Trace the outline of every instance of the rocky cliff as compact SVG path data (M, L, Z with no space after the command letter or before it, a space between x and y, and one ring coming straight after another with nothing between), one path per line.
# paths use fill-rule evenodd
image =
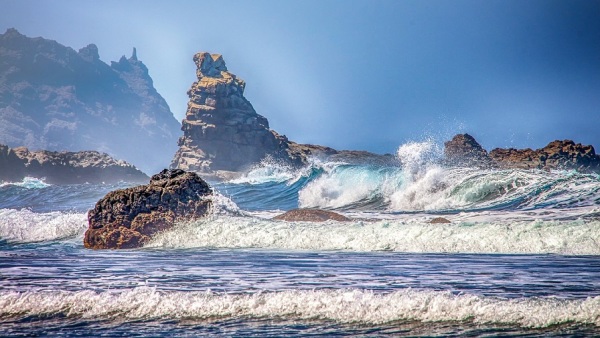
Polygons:
M502 168L541 169L573 169L585 172L600 172L600 156L596 154L593 146L580 144L570 140L554 140L544 147L536 150L529 149L499 148L494 149L488 154L474 138L468 134L458 134L451 140L445 143L445 154L447 161L452 164Z
M98 48L91 44L77 51L47 39L26 37L13 28L0 35L0 142L12 147L25 146L34 149L63 150L75 151L92 149L104 152L131 162L147 172L155 172L167 166L172 155L176 150L176 140L180 133L179 124L171 112L165 100L158 94L148 73L148 69L137 57L135 49L131 58L122 57L118 62L112 62L110 66L100 60Z
M32 151L24 147L12 148L0 144L0 181L12 182L21 181L25 176L40 178L44 178L46 183L55 184L97 183L105 182L106 183L122 181L131 182L145 182L149 177L132 165L124 161L116 160L106 154L93 151L70 152Z
M179 140L179 148L170 167L194 171L206 174L218 171L242 171L266 158L296 166L305 165L309 157L316 157L354 162L367 161L389 161L393 157L373 154L368 152L338 151L329 147L301 144L289 141L286 137L270 129L266 118L256 113L250 102L244 96L245 82L229 71L221 55L202 52L196 54L193 59L197 67L197 81L193 83L188 93L189 99L186 117L182 123L183 136Z
M239 171L269 156L276 160L295 161L290 155L287 138L270 130L268 120L256 112L249 101L244 96L245 82L229 72L221 54L197 53L193 59L197 67L197 81L193 83L188 93L189 99L186 116L182 123L183 136L179 140L179 148L172 162L172 167L204 173L221 170L230 171Z

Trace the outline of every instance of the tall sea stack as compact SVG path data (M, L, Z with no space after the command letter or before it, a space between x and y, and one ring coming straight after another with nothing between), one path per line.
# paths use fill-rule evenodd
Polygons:
M217 171L240 171L260 161L266 157L293 163L300 160L289 154L289 142L286 137L278 134L270 129L266 118L256 113L252 105L243 95L245 85L244 81L228 71L221 54L196 53L193 59L197 67L197 75L198 81L194 82L188 92L189 100L186 116L182 123L183 136L179 140L179 148L172 162L171 167L203 173L209 173Z

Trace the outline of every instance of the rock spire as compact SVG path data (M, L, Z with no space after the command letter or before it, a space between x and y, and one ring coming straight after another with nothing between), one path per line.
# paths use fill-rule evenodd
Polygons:
M240 171L268 157L293 163L296 159L289 154L289 142L286 138L269 129L269 125L266 118L256 113L252 105L244 96L245 82L229 71L221 55L202 52L194 55L193 60L197 67L196 75L198 80L194 82L188 92L189 100L186 116L182 123L183 136L179 140L179 149L175 155L171 167L205 173L221 170L226 171Z

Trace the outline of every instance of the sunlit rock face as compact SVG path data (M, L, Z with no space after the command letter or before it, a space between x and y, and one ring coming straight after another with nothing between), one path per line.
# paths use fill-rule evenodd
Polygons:
M179 124L171 112L165 100L158 94L148 73L148 69L137 57L135 50L130 58L123 57L109 66L100 59L98 48L91 44L77 51L51 40L24 36L14 29L10 29L0 36L0 142L12 147L26 146L32 149L42 149L64 151L97 150L128 161L146 172L155 172L167 166L177 148L177 139L180 135Z
M245 82L229 71L221 55L201 52L196 54L193 59L197 67L197 81L193 83L188 93L189 101L186 116L182 123L183 136L179 140L179 148L172 162L172 167L199 172L211 172L219 170L232 171L239 171L267 157L293 163L299 163L300 159L289 153L289 143L286 137L269 130L269 124L266 118L256 113L250 102L244 96Z
M570 140L556 140L551 142L546 146L540 149L535 150L529 149L515 149L511 148L507 149L497 148L491 151L490 154L492 161L500 167L530 169L573 169L586 172L589 171L600 172L600 156L597 155L593 146L589 145L583 145Z

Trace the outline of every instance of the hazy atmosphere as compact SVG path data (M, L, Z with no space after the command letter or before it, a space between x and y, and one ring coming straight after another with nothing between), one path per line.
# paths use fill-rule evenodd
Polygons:
M379 0L165 1L0 0L0 336L282 337L600 337L600 0Z
M600 145L600 1L220 1L216 2L198 1L12 1L2 0L0 18L0 29L15 28L27 36L53 39L76 50L92 42L98 46L101 60L107 62L131 55L132 47L137 47L138 56L148 67L157 89L167 101L178 121L184 117L187 100L186 91L195 79L195 66L191 60L194 52L205 51L223 54L229 70L247 82L246 95L258 112L269 119L272 128L298 142L321 144L341 149L363 149L381 153L394 151L403 142L432 136L443 141L458 132L470 132L486 147L540 147L552 140L569 138L585 144Z

